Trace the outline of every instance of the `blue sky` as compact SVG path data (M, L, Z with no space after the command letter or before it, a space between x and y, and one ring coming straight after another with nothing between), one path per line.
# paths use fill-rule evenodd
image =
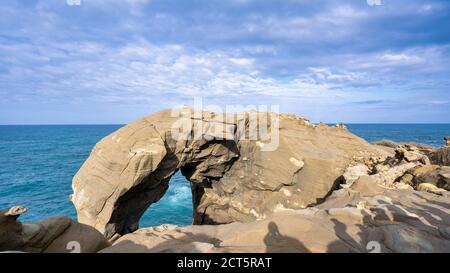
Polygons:
M367 0L309 1L294 0L274 1L254 0L204 1L138 0L81 0L80 5L73 5L74 0L19 1L9 0L1 2L0 15L0 124L125 123L158 110L182 104L191 105L195 96L202 96L204 104L279 105L281 111L302 115L314 121L339 122L450 122L450 1L423 0L381 0L381 5L369 5Z

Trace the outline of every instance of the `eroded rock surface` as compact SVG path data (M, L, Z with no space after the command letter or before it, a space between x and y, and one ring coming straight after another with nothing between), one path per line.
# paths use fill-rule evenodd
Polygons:
M446 146L435 150L431 151L428 156L429 156L432 163L435 164L439 165L450 166L450 146Z
M208 112L192 113L190 109L184 109L190 128L184 135L196 135L195 129L200 128L201 138L182 139L174 136L173 125L180 122L179 116L172 116L170 111L163 111L131 123L106 137L97 144L73 180L73 202L77 209L78 221L93 226L110 238L117 234L124 234L135 231L140 217L151 204L159 200L167 189L170 178L178 169L191 181L194 209L194 224L220 224L238 221L245 222L265 219L275 212L287 209L300 209L323 201L338 185L345 168L352 162L375 157L385 158L389 153L369 143L350 133L342 126L313 125L308 120L292 115L268 114L268 131L280 133L276 138L276 149L270 151L263 149L273 144L274 137L268 139L266 134L258 134L253 140L250 136L258 127L254 120L263 118L262 113L245 113L241 115L225 116Z
M247 223L235 223L213 226L209 225L180 227L167 225L151 228L145 228L123 236L110 247L100 252L374 252L450 252L450 219L449 194L439 195L411 190L387 189L379 186L373 181L362 179L354 183L352 187L336 191L322 204L316 207L297 210L289 210L275 214L264 220Z
M444 167L423 163L423 156L418 156L413 158L406 156L401 150L382 160L378 158L361 160L348 166L341 178L340 189L334 191L324 202L313 207L301 209L284 209L262 220L249 223L234 223L216 226L197 226L179 227L171 225L163 225L159 227L141 229L133 233L122 236L110 247L100 252L427 252L450 252L450 193L444 189L446 184L439 183ZM412 177L408 185L405 181L408 175Z
M122 236L110 247L100 252L403 252L450 252L450 193L446 189L447 167L429 165L423 154L407 153L416 150L400 147L387 157L365 158L351 164L346 168L341 178L340 189L334 191L323 203L304 209L283 209L263 220L250 223L237 223L215 226L196 226L180 227L169 225L144 229Z

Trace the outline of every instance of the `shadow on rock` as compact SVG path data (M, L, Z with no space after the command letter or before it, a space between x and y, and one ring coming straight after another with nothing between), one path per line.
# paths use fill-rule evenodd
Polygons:
M330 219L334 223L334 227L333 227L335 234L340 240L330 243L327 248L327 252L331 253L348 252L362 252L363 250L361 246L361 243L356 241L353 236L350 235L347 230L347 226L342 222L336 219ZM361 229L358 233L359 236L362 236L362 232Z
M211 237L205 234L196 234L189 232L182 232L181 236L176 236L169 234L161 234L149 233L144 235L146 236L139 235L136 240L132 238L124 240L120 240L110 249L106 249L100 252L114 252L125 253L129 252L136 253L195 253L216 252L215 250L219 247L221 242L219 239ZM225 250L220 252L226 252Z
M268 232L264 238L264 242L266 246L266 253L282 252L286 253L291 252L298 253L296 252L304 253L308 253L310 252L308 248L306 248L304 244L298 240L292 237L286 236L281 234L277 225L275 222L269 222L268 227Z

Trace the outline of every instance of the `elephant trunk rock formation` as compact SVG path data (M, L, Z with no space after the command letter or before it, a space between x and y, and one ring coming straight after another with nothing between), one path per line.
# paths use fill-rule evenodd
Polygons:
M79 222L93 226L109 238L138 230L139 219L149 206L159 200L166 192L171 177L179 170L191 183L194 212L193 224L221 224L235 222L247 222L265 219L275 212L304 208L319 203L339 186L345 168L352 162L366 158L386 157L387 152L378 146L372 145L348 132L344 126L313 125L306 119L292 115L252 112L229 115L181 109L177 115L168 110L143 118L129 124L101 140L95 147L73 180L73 202L77 210ZM181 124L184 129L178 136L173 124ZM261 124L267 125L267 132L263 133ZM277 149L264 149L275 143Z

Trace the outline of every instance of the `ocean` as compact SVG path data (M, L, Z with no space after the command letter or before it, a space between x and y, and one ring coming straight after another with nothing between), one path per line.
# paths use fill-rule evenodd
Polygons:
M0 126L0 209L6 209L13 205L23 205L29 208L28 212L21 216L21 221L32 221L58 215L66 215L76 219L76 211L69 199L72 192L71 183L72 178L88 156L91 149L100 139L121 127L123 125L25 125ZM347 124L350 131L370 142L379 140L388 139L399 142L409 141L429 144L435 146L443 146L443 137L450 134L450 124ZM146 212L139 223L141 227L155 226L166 223L181 225L189 225L192 220L192 212L191 193L189 183L181 174L177 173L171 180L168 192L158 203L152 205Z

